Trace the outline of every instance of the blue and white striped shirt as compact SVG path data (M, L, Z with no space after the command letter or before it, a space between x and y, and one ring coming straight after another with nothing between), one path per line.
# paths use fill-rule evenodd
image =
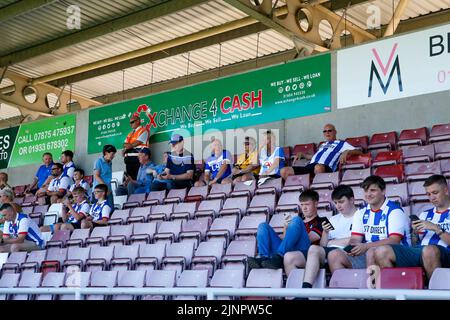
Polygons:
M333 171L337 170L338 161L340 156L344 151L351 150L355 150L355 147L344 141L338 140L333 141L329 141L322 144L319 149L314 155L309 164L322 164L330 167Z

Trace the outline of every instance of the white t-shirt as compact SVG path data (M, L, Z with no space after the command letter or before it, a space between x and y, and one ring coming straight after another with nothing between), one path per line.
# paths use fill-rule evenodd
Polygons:
M70 178L67 176L61 175L63 176L61 176L57 178L53 178L50 182L50 183L48 187L48 191L52 192L56 192L60 190L61 189L63 189L67 191L70 185Z
M347 217L340 213L338 214L333 216L329 219L334 228L334 230L330 231L328 237L329 241L330 240L349 238L351 235L351 230L354 216ZM334 245L329 246L332 247L342 247L344 246Z

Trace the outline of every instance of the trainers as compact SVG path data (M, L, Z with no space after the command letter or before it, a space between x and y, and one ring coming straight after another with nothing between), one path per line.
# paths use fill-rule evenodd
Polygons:
M251 269L255 269L262 268L261 263L265 260L267 260L267 258L260 257L260 258L249 257L247 261L248 265L249 272Z
M273 256L273 257L262 262L261 263L262 268L274 269L278 269L283 268L283 257L277 254Z

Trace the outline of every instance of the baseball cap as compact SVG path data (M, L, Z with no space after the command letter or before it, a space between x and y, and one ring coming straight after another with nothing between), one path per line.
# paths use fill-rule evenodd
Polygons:
M0 196L6 196L11 199L15 198L14 197L14 194L12 190L9 188L5 188L1 190L0 191Z
M141 149L140 152L141 153L143 153L149 156L151 155L151 152L149 148L145 147Z
M169 143L174 144L175 144L184 140L183 136L182 136L178 134L172 134L171 138Z

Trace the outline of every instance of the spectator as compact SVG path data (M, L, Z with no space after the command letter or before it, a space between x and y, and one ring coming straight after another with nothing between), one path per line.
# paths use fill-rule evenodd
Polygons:
M302 287L305 288L311 288L317 276L320 267L324 265L327 257L328 253L337 248L343 248L348 245L351 234L351 230L354 214L357 209L354 203L354 194L352 189L348 186L344 185L340 185L333 190L332 194L332 198L339 213L330 218L330 223L322 222L323 231L322 236L320 241L320 245L312 245L309 249L305 266L294 264L285 264L285 269L287 276L294 268L301 267L305 267L304 277Z
M54 231L63 230L72 230L81 228L81 222L86 216L90 210L90 205L88 204L85 189L81 187L75 187L72 192L75 203L73 205L67 197L63 202L62 212L61 213L62 219L62 223L57 223L53 225L47 226L43 226L40 228L41 232L49 232L54 233Z
M200 182L200 180L195 183L195 186L200 186L217 184L228 184L232 182L231 167L231 161L232 163L231 155L229 151L223 149L222 142L218 139L214 139L211 143L211 149L212 153L210 157L206 160L204 180Z
M166 186L165 190L166 189L170 189L170 184L171 180L160 180L159 181L158 176L164 172L167 166L167 161L171 153L166 151L163 155L163 162L161 165L157 165L152 168L149 168L148 171L149 174L153 175L154 178L152 183L165 184Z
M51 171L53 164L53 159L51 153L44 153L42 157L43 163L39 168L34 178L32 183L24 191L29 194L34 194L40 189L45 190L50 182L52 176Z
M263 145L260 149L259 156L259 161L261 166L259 174L259 177L267 177L280 178L280 171L284 166L284 160L285 158L283 148L274 145L276 139L274 133L269 130L264 133L264 138Z
M0 205L6 203L11 204L18 213L23 213L22 210L21 206L14 202L14 193L12 189L6 188L2 190L0 190ZM3 223L1 219L0 217L0 223Z
M109 217L113 210L107 200L108 188L106 184L97 184L94 189L94 195L96 203L91 206L89 213L86 218L82 220L81 224L81 228L85 229L88 228L94 228L97 226L103 226L108 224Z
M306 167L286 167L282 170L281 174L284 180L286 180L288 176L308 173L313 174L328 172L333 172L337 171L339 162L340 163L345 165L346 159L349 155L357 155L363 153L355 148L347 142L341 140L337 140L336 136L337 132L334 125L330 124L326 124L323 130L324 137L326 141L322 144L317 152L313 156L299 152L294 156L294 161L304 158L311 161Z
M65 196L69 188L70 182L69 177L63 175L63 165L59 163L54 163L52 167L52 174L53 178L50 182L48 187L46 191L42 192L41 190L37 192L37 196L39 197L47 195L50 199L50 204L57 203L64 196Z
M331 251L328 256L328 262L332 273L337 269L348 268L360 269L374 264L374 252L376 247L389 244L401 244L407 246L410 244L410 229L408 217L397 203L386 199L385 194L386 185L384 180L378 176L370 176L365 179L361 185L365 193L366 206L356 212L352 224L352 231L347 252L343 250L339 249Z
M0 190L2 190L6 188L13 189L8 183L8 174L4 172L0 172Z
M156 167L150 160L151 153L149 148L142 148L139 153L139 159L140 167L137 175L137 179L135 180L130 176L126 176L125 184L128 190L128 194L130 195L134 193L149 193L150 191L152 182L154 178L153 174L148 170L152 170L152 167Z
M68 194L70 195L72 194L74 189L78 187L80 187L84 189L87 196L90 197L90 186L88 182L84 180L85 173L84 170L80 168L75 168L73 176L74 182L70 187Z
M39 228L33 220L32 220L26 215L22 213L18 213L11 204L5 203L0 208L1 213L5 216L6 220L3 230L3 235L0 246L0 252L6 252L29 251L40 250L44 248L44 242Z
M450 268L450 225L448 221L450 220L450 204L449 191L445 177L441 175L433 175L425 180L424 185L428 197L434 207L421 213L418 220L412 222L413 230L419 234L420 242L417 246L410 248L400 245L386 245L377 248L375 252L375 261L378 266L383 267L414 267L423 266L429 279L436 268Z
M138 113L134 113L130 119L130 125L132 130L125 139L122 151L122 155L124 156L124 162L126 166L126 171L129 176L136 181L138 172L140 165L138 158L139 151L144 147L148 147L148 143L149 133L145 127L141 126L141 120Z
M62 152L61 157L61 162L63 165L63 174L69 177L72 185L73 182L73 177L75 169L75 165L73 162L73 157L74 155L72 151L68 150Z
M195 167L194 164L194 159L192 155L184 149L184 137L178 134L173 134L169 143L172 145L172 151L168 157L167 161L167 165L163 173L159 174L156 179L152 184L152 191L164 190L173 188L177 189L190 188L192 185ZM168 185L167 182L171 182Z
M283 256L285 262L291 263L291 259L299 258L305 260L310 244L319 242L322 233L322 229L317 214L317 207L319 196L317 192L312 190L306 190L299 197L300 204L304 217L303 222L299 215L294 216L287 214L287 218L284 225L283 233L280 238L272 227L267 223L261 223L258 227L256 238L258 248L259 258L248 258L248 264L250 269L257 268L264 268L277 269L283 267Z
M233 183L242 182L256 179L258 175L259 171L258 154L256 150L256 142L254 138L250 137L245 137L244 146L244 152L238 157L237 161L232 170L233 178Z
M103 155L98 159L96 161L94 165L94 178L93 185L94 189L99 184L106 184L108 193L107 196L109 202L112 207L114 206L114 200L112 192L111 184L112 176L112 160L114 159L117 149L112 145L105 145L103 148Z

